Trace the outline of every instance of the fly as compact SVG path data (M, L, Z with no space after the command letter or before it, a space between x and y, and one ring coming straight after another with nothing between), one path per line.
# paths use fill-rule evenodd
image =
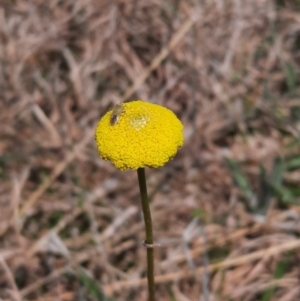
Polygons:
M123 107L123 103L120 103L118 104L113 108L112 113L110 119L110 123L112 126L117 124L119 120L124 108Z

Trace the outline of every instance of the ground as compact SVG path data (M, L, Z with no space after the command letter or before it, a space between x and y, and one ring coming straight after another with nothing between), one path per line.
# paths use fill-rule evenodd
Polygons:
M156 300L251 301L300 301L300 149L299 145L300 129L300 2L289 0L133 1L100 0L4 1L0 3L0 242L0 300L111 300L147 300L145 248L143 242L145 237L136 171L120 171L98 156L94 139L94 131L99 118L120 101L140 99L160 104L174 111L184 125L185 143L174 158L162 168L146 170L154 226L155 252Z

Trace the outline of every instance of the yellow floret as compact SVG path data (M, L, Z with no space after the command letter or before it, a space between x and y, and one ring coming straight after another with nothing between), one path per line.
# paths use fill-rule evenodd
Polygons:
M119 170L132 169L136 169L146 167L151 167L156 168L162 166L168 161L174 157L179 147L183 145L183 125L173 112L166 108L158 105L138 100L123 104L120 116L115 124L111 123L112 110L108 111L101 119L96 128L95 135L98 151L101 157L112 162Z

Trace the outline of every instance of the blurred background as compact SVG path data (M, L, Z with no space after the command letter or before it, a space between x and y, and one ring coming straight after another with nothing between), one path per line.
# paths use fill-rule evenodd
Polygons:
M110 300L147 300L144 231L136 171L121 172L98 156L94 140L94 128L101 116L121 100L142 99L168 107L180 118L184 125L185 143L174 159L161 169L146 169L154 226L155 242L162 245L155 249L157 300L188 301L239 301L300 301L300 86L300 0L206 0L201 1L71 0L19 0L9 1L1 0L0 5L0 295L0 300Z

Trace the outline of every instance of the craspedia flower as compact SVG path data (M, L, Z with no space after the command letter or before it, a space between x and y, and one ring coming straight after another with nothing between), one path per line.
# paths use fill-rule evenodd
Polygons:
M100 120L96 128L95 135L98 151L101 157L112 162L119 170L132 169L136 169L146 167L151 167L156 168L162 166L168 161L174 157L179 147L183 146L183 126L181 122L172 111L162 106L138 100L136 101L128 102L119 107L117 116L111 109Z

